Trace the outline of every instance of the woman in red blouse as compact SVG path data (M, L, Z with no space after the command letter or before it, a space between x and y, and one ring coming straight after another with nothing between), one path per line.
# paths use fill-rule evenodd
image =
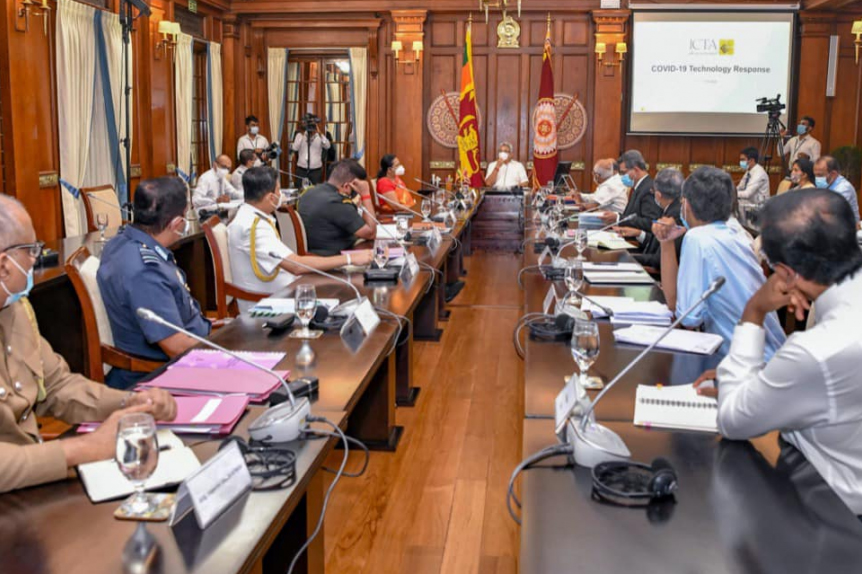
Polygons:
M380 198L382 196L407 208L413 209L416 202L401 178L405 173L404 167L394 154L387 154L380 160L380 170L377 175L376 190L378 197L378 207L381 212L387 213L398 212L398 208Z

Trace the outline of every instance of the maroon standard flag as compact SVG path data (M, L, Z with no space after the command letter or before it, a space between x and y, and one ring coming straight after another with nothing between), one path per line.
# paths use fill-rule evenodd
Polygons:
M553 181L558 162L556 111L554 99L554 85L551 55L552 48L549 22L544 49L539 98L534 111L533 158L534 163L533 178L533 187L539 187Z

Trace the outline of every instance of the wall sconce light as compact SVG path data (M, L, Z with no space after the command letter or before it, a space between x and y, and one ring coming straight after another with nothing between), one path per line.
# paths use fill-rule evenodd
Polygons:
M860 47L862 47L862 19L853 22L851 33L855 35L855 61L858 66L859 61L859 57Z
M403 43L398 40L393 40L391 43L391 49L393 52L397 63L400 63L400 55L403 50Z
M48 21L51 8L48 4L48 0L21 0L16 15L15 30L19 32L29 32L29 23L30 15L43 17L43 33L46 37L48 33ZM19 21L23 19L23 27L19 26Z
M597 56L597 60L601 63L605 53L607 52L607 48L606 43L600 42L595 43L595 52Z
M597 42L595 45L595 54L596 52L598 62L607 67L613 67L621 65L627 52L627 44L624 42L619 42L615 44L614 52L617 56L616 60L612 55L605 60L604 57L608 52L608 45L604 42Z
M177 43L177 37L181 31L180 23L163 20L158 23L158 33L162 35L162 39L155 44L154 59L161 60L160 54L164 54L169 49L173 49Z
M615 50L618 57L618 66L624 61L625 54L627 53L627 44L624 42L617 42L616 45Z
M424 43L420 40L413 41L410 45L412 49L412 54L405 51L404 44L401 40L394 40L391 44L391 48L398 64L404 64L418 62L424 49Z
M413 41L412 48L414 55L415 60L417 63L420 59L421 55L424 50L424 46L423 41L419 40L417 41Z

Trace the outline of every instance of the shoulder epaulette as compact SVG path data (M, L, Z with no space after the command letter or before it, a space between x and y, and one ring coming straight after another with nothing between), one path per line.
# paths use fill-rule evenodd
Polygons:
M156 265L160 263L162 259L154 250L145 245L141 244L140 249L140 253L142 261L146 264Z

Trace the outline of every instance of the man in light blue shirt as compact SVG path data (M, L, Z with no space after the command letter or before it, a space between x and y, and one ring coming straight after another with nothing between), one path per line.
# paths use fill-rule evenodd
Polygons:
M814 164L815 184L817 188L828 189L842 195L849 203L857 224L860 222L860 214L857 194L855 189L851 183L844 177L840 173L841 167L837 160L831 156L823 156Z
M663 218L653 225L653 232L661 243L661 270L663 290L669 307L679 316L696 302L712 282L720 276L726 279L724 287L692 312L681 324L689 329L701 327L706 332L720 335L724 340L719 352L722 357L729 351L734 330L749 299L765 283L765 277L748 238L738 226L727 225L731 212L733 184L729 174L716 168L702 167L690 175L683 187L681 217L685 227L680 228L672 218ZM764 358L767 362L786 339L776 315L773 311L767 317L764 324L767 334ZM679 261L674 246L674 239L684 234Z

